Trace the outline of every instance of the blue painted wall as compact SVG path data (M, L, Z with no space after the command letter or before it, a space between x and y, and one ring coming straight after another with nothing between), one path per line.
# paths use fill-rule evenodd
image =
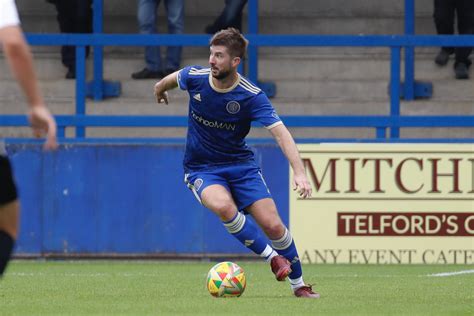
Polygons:
M16 254L157 254L176 254L248 253L247 249L228 234L215 215L200 205L183 183L182 159L184 151L184 144L76 144L64 145L56 152L44 154L38 144L7 144L7 150L12 161L22 205L20 234L16 249ZM284 222L288 224L288 163L276 144L259 144L254 146L256 155Z

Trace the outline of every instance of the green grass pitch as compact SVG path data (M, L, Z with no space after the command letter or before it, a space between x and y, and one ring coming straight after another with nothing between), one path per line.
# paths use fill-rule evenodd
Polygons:
M246 292L239 298L214 298L209 295L205 286L206 274L216 262L108 261L12 261L6 274L0 282L0 315L216 315L284 315L288 316L315 315L474 315L474 266L449 266L427 265L401 266L383 265L379 266L345 265L304 265L305 281L316 284L315 289L323 295L319 300L299 299L292 296L288 283L275 281L268 265L264 263L235 261L245 269L247 280ZM435 274L463 271L464 273L444 276L431 276Z

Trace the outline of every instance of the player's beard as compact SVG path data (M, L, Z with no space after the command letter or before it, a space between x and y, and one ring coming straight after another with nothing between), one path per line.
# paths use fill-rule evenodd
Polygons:
M222 80L226 78L230 75L231 71L230 70L224 71L225 70L219 71L218 69L218 72L215 76L213 73L213 77L219 80Z

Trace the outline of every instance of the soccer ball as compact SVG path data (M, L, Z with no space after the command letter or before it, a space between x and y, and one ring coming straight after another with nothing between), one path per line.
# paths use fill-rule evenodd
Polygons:
M207 288L210 294L215 297L238 297L242 295L246 287L246 280L244 272L242 268L238 265L232 262L222 262L217 264L209 270L207 278Z

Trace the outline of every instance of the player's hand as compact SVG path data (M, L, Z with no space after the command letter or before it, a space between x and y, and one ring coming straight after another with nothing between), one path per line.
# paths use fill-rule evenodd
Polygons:
M160 82L159 82L155 84L154 89L154 94L156 98L157 103L163 103L168 104L168 95L167 91L162 91L162 89L160 87Z
M294 174L293 185L293 190L298 192L299 196L303 198L307 198L311 197L312 193L312 190L311 185L306 176L304 173L300 173L302 174Z
M31 107L28 113L28 116L34 136L39 138L46 136L46 140L43 146L44 150L52 150L56 149L58 145L56 136L57 126L55 120L48 109L43 105L36 105Z

